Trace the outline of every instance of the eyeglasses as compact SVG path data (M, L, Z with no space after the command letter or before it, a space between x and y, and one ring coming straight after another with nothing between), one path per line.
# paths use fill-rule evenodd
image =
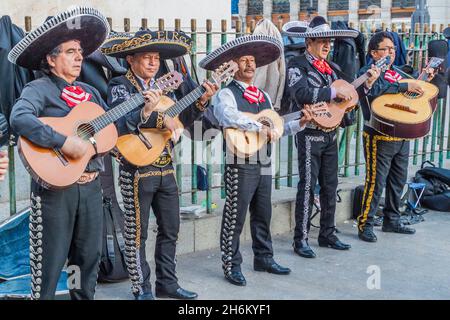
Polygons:
M377 51L385 51L383 52L390 51L396 51L397 47L395 46L391 47L387 47L375 49Z

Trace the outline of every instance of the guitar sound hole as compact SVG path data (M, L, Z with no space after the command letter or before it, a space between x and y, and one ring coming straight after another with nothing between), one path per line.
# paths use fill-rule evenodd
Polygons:
M272 128L274 127L272 121L268 118L264 117L258 120L258 121L265 126L270 127L268 128Z
M85 124L81 124L77 129L77 135L84 140L89 140L89 138L93 137L95 133L95 131L92 125L88 123L83 123Z
M411 99L416 99L422 96L424 94L420 94L411 92L404 92L403 94L406 98Z

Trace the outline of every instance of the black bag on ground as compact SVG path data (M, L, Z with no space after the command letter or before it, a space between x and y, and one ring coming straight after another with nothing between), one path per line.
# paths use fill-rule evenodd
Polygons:
M353 199L352 214L352 218L355 219L361 214L362 207L362 203L364 190L364 185L358 185L353 191Z
M125 261L125 244L122 231L124 228L124 215L118 203L115 192L112 170L112 160L110 155L104 156L105 170L100 176L103 192L103 237L102 252L98 277L98 282L114 282L123 280L128 278L128 274Z
M427 161L422 164L421 169L417 171L415 176L414 181L418 183L425 183L425 189L421 201L422 206L433 210L450 212L450 169L436 168L431 162ZM432 164L430 167L424 167L426 163Z

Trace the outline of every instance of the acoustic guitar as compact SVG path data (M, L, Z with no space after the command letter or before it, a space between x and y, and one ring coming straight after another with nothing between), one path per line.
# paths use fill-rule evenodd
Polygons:
M352 110L357 105L359 98L356 89L363 84L371 75L367 72L366 72L351 83L351 84L344 80L340 79L337 80L332 83L331 88L339 89L340 88L347 88L351 93L351 99L347 100L343 100L338 98L333 99L331 102L321 102L308 106L315 107L321 106L328 109L328 112L321 112L313 114L312 123L313 123L324 131L331 131L337 128L342 121L344 114ZM388 56L379 60L375 65L379 68L384 69L389 63L391 57Z
M100 106L92 102L85 102L81 103L71 110L66 117L39 117L40 121L62 135L69 136L75 135L92 144L84 156L78 159L73 159L63 154L61 150L56 148L51 149L38 146L26 138L21 136L18 141L19 154L25 167L36 182L49 189L60 189L71 185L79 179L93 156L102 155L109 151L115 146L118 135L114 122L131 111L144 105L144 96L140 93L134 95L128 100L120 104L107 112ZM182 76L177 72L171 72L157 79L156 86L164 92L176 89L182 81Z
M232 128L225 128L225 138L227 145L227 147L232 153L241 158L247 158L257 153L263 146L269 142L267 137L258 132L245 131L243 130ZM244 115L272 129L274 129L279 133L279 137L283 136L284 128L284 123L296 120L300 120L303 112L299 111L287 114L281 117L273 110L267 109L256 114L243 112ZM323 116L329 112L328 107L321 104L314 105L311 105L311 115L318 117Z
M379 132L389 136L406 139L410 139L419 138L427 135L431 127L432 115L436 109L439 90L435 85L425 81L427 78L427 72L422 72L418 79L405 79L398 81L401 83L407 83L414 82L420 85L424 92L420 94L409 92L394 94L386 94L376 98L372 103L371 108L372 113L370 121L370 125ZM437 69L444 59L433 57L429 62L426 69L431 68Z
M141 128L138 134L130 134L119 136L116 146L121 155L130 163L138 167L150 165L157 160L167 143L171 138L172 134L170 130L166 129L146 128ZM155 110L163 112L168 116L174 118L178 126L177 130L183 130L183 126L181 122L178 118L179 114L193 103L204 94L205 90L203 86L199 86L176 103L168 97L163 96L155 109ZM213 72L209 81L218 85L223 82L225 82L232 78L238 69L238 65L234 61L230 60L222 65Z

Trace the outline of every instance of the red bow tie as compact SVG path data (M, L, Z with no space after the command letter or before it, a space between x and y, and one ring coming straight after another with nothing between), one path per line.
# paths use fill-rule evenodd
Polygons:
M66 86L68 87L64 88L61 94L61 98L65 101L70 108L72 108L82 102L88 101L91 99L92 95L88 93L87 93L79 86Z
M397 82L398 81L402 79L402 76L400 74L393 70L386 70L384 77L384 79L391 83Z
M243 96L250 104L257 103L265 102L264 94L256 87L254 86L248 86L245 90L243 94Z
M313 63L314 66L320 73L325 74L325 73L330 75L332 74L332 70L328 63L324 60L320 60L316 59Z

